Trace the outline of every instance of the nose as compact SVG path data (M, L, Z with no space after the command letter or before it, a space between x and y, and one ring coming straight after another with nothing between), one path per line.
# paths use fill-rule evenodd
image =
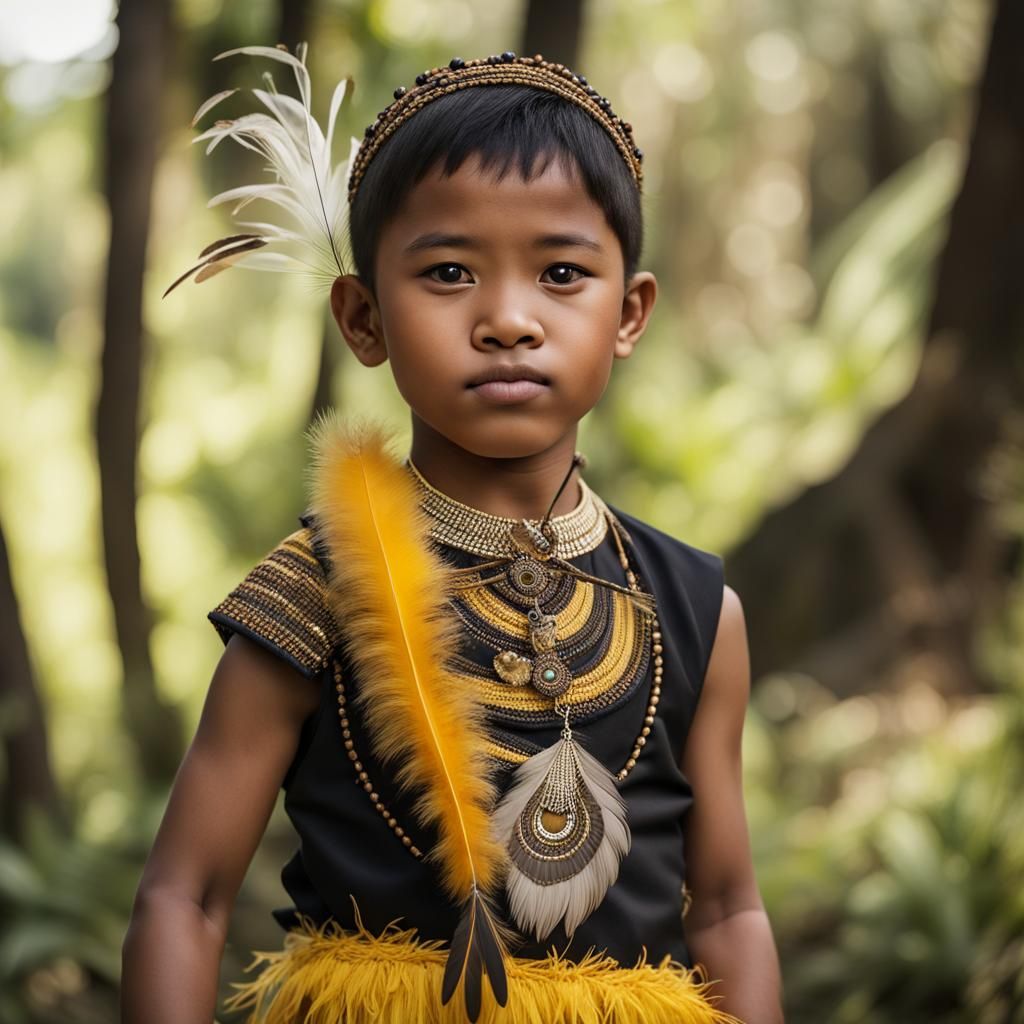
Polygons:
M512 348L522 343L532 348L544 343L544 329L540 322L527 310L527 298L519 292L518 299L515 289L506 289L500 294L492 294L485 308L486 312L479 317L472 335L472 344L479 350L486 351L498 348Z

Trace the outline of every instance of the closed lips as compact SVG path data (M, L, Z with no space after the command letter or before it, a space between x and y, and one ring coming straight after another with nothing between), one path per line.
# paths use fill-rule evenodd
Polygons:
M531 381L541 384L549 384L548 378L535 369L527 365L517 366L499 365L488 369L470 380L467 386L472 387L495 381L511 382L522 381Z

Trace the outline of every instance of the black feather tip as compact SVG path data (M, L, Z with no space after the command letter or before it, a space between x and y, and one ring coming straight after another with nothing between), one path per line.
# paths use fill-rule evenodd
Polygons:
M508 989L504 961L505 955L502 941L499 936L499 925L480 892L474 889L452 938L443 976L441 997L442 1005L447 1005L462 980L467 1016L471 1024L476 1024L481 1012L482 1000L482 977L486 975L498 1006L505 1007L508 1000Z

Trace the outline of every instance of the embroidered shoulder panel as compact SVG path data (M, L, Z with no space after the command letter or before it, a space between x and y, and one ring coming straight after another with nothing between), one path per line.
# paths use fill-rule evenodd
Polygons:
M309 678L329 663L331 654L340 640L339 631L327 599L327 581L324 569L313 548L312 530L304 526L287 537L253 568L236 588L207 615L226 645L233 632L241 633L283 658Z

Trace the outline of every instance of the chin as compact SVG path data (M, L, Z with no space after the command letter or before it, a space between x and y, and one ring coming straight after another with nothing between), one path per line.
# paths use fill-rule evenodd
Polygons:
M532 457L542 453L558 443L572 425L566 423L558 429L534 423L517 422L511 417L502 422L476 423L469 419L457 424L432 425L453 444L481 458L496 459L519 459Z
M546 446L517 445L512 443L501 443L493 445L486 445L472 444L460 445L466 450L482 458L495 459L523 459L535 456L546 450Z

